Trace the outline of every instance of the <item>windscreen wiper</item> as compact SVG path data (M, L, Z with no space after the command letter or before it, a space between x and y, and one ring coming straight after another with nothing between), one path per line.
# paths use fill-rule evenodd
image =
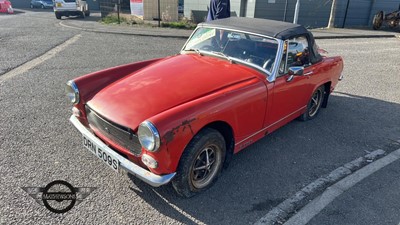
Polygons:
M233 63L234 62L232 58L222 52L212 51L211 52L211 53L216 55L221 56L226 59L231 63Z

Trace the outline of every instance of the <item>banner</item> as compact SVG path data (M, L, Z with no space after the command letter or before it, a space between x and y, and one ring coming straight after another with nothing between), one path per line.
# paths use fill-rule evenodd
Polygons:
M142 16L144 15L143 8L143 0L130 0L130 3L131 15Z

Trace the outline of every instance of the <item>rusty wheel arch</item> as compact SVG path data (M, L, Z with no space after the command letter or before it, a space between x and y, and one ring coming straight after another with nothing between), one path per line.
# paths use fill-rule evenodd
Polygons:
M199 132L202 130L207 128L211 128L216 130L221 133L225 140L226 145L226 149L227 151L225 155L224 166L224 168L227 168L232 158L234 151L235 142L234 137L234 133L232 128L227 122L221 121L215 121L206 125L201 129L200 128Z

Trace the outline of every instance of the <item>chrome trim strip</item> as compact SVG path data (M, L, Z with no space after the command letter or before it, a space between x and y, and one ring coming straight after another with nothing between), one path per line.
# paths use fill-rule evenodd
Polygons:
M271 127L275 125L285 119L302 110L307 107L307 105L303 107L302 107L299 109L293 112L281 119L277 121L269 126L262 129L249 136L241 141L235 144L235 146L236 146L244 142L258 134L265 131L266 130Z
M154 187L158 187L162 185L166 184L172 180L176 173L173 173L160 176L153 173L147 170L146 170L130 161L119 154L115 151L110 148L103 142L88 130L73 114L70 118L70 121L78 130L80 132L88 137L98 145L101 149L119 160L121 167L128 172L133 175L150 185Z

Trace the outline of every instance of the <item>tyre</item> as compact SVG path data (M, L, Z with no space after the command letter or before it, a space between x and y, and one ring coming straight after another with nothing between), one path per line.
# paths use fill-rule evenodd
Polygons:
M85 16L88 17L90 16L90 11L88 10L89 11L85 11Z
M57 19L61 19L61 15L59 13L55 12L55 15Z
M212 186L220 175L224 162L226 151L225 141L222 135L217 131L210 128L206 128L198 133L191 141L182 154L178 167L177 172L172 184L177 193L182 196L189 198L198 193L206 190Z
M86 12L82 11L79 17L81 18L85 18L85 13Z
M317 116L320 110L322 103L324 99L325 93L325 88L324 86L320 86L312 95L312 96L307 106L307 108L305 112L299 117L300 120L305 121L313 119Z
M373 20L373 29L375 30L379 29L382 25L383 21L383 11L378 12L374 17Z

